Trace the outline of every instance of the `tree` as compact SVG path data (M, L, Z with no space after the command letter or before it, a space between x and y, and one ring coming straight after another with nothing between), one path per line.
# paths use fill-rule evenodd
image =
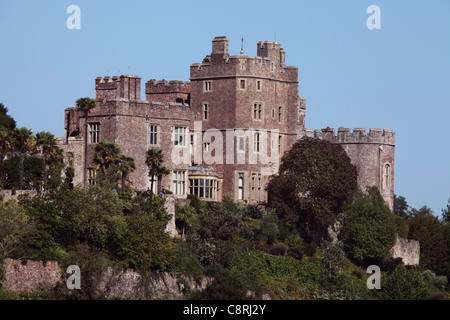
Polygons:
M0 128L3 127L7 129L8 130L12 130L16 128L16 122L11 116L7 114L8 110L8 108L3 105L5 104L1 103L0 104Z
M79 98L76 102L77 110L82 113L85 119L84 134L84 170L83 179L84 187L86 187L87 183L87 152L88 130L88 117L89 113L96 105L96 100L86 97L84 98Z
M23 185L24 164L24 160L25 154L32 151L35 145L32 136L32 131L24 127L13 130L14 145L14 149L19 152L20 165L19 172L19 188L22 189Z
M400 264L391 272L383 274L381 280L381 295L384 300L422 300L428 297L429 293L429 289L425 281L425 279L421 271L417 267Z
M121 161L120 148L113 142L105 140L98 142L95 146L93 154L92 153L93 160L97 170L101 170L104 172L108 171L112 165L117 165Z
M4 258L9 256L16 248L19 243L26 235L28 233L34 229L34 222L29 218L25 210L14 200L6 202L0 202L0 261Z
M449 198L446 209L442 209L442 220L447 223L450 223L450 198Z
M121 155L119 157L119 162L118 167L121 173L121 180L122 178L121 184L122 192L124 192L125 188L125 183L127 179L128 175L136 169L134 158L130 157L132 156Z
M182 222L183 223L181 239L184 240L185 238L186 228L189 223L194 219L196 218L196 212L195 208L189 205L184 205L176 209L176 219Z
M431 209L425 206L418 210L413 209L413 214L410 220L410 230L409 237L420 242L420 264L425 267L432 270L440 275L447 275L450 263L450 251L447 243L445 231L445 225L440 222L437 216L433 215Z
M280 217L286 225L292 228L317 230L328 226L334 216L342 212L344 205L350 202L354 193L357 189L357 174L356 167L352 165L348 156L341 146L322 140L305 137L295 143L289 151L283 155L278 174L272 178L268 185L269 201L270 206L276 209Z
M154 270L165 270L173 261L175 252L171 238L165 229L169 218L165 210L163 201L158 201L155 199L151 214L144 211L142 206L126 217L127 225L126 232L120 244L122 249L120 249L121 257L127 264L130 268L135 268L141 271Z
M394 194L394 208L393 206L394 212L403 217L407 217L410 207L407 202L404 196L398 196Z
M54 135L49 132L43 131L36 133L35 137L36 145L36 146L41 147L42 152L43 156L43 180L44 188L48 187L47 186L48 173L47 172L48 159L51 153L57 148L56 143L56 139Z
M345 248L350 257L360 263L378 263L382 262L390 257L390 250L393 246L395 242L396 229L394 221L395 217L386 204L377 187L368 187L365 193L360 191L356 194L354 202L346 207L344 211L344 219L340 234L340 238L344 241Z
M12 142L13 144L12 136L12 132L8 129L4 127L0 127L0 180L3 179L3 164L5 155L7 151L12 149Z
M164 160L164 157L161 149L149 149L146 153L146 164L149 168L150 172L149 173L150 178L151 176L150 189L150 209L151 211L153 196L153 185L156 174L157 171L162 164Z

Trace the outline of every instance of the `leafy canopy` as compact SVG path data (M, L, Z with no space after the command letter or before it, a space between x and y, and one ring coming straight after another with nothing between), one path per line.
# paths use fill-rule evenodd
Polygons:
M280 216L289 227L324 226L329 224L333 216L342 212L344 205L348 203L357 189L357 174L356 167L352 165L348 156L342 147L322 140L305 137L295 143L289 152L285 153L281 160L279 172L268 184L269 202L271 207L276 208Z

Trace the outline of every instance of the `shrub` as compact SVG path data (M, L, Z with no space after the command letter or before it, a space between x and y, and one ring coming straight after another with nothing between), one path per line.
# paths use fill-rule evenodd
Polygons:
M429 289L425 281L425 278L422 273L417 267L411 266L406 266L402 264L396 267L392 272L383 273L381 280L381 298L388 300L422 300L428 297L429 293Z
M205 290L200 292L196 292L191 295L190 299L197 300L242 300L247 299L247 289L245 285L245 280L241 274L235 271L231 271L226 269L221 269L215 276L213 282L208 285Z
M303 246L303 250L305 254L311 257L314 256L315 253L317 248L313 243L305 243Z
M286 255L287 251L287 246L281 243L280 244L276 244L272 246L269 250L269 253L273 255L283 256Z

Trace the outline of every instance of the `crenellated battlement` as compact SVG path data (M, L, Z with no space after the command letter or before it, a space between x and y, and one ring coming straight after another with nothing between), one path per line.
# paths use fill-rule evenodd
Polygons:
M159 93L177 92L190 93L191 83L187 81L172 80L168 81L164 79L158 81L155 79L149 79L145 85L146 93L150 93L161 92Z
M201 63L193 63L190 67L190 76L192 81L218 77L222 78L227 77L242 76L257 77L263 79L274 79L291 82L298 82L298 68L294 66L287 66L285 62L286 53L281 47L280 43L271 41L261 41L257 43L257 56L245 55L242 50L240 55L230 55L228 51L228 40L224 37L216 37L212 42L212 51L210 55L206 55Z
M118 76L108 77L110 76L100 77L96 77L95 82L96 98L97 100L110 99L114 99L123 98L133 100L140 100L140 85L141 77L132 75L121 75L120 77Z
M350 128L338 127L337 135L334 128L327 127L323 129L305 129L300 131L298 135L298 140L305 136L329 141L338 144L378 144L395 146L395 135L394 131L388 129L370 128L367 133L365 128L354 128L352 132Z
M177 80L172 80L168 81L164 79L159 81L152 79L147 81L145 85L146 100L152 102L158 101L167 104L174 103L184 105L189 105L190 103L191 83Z

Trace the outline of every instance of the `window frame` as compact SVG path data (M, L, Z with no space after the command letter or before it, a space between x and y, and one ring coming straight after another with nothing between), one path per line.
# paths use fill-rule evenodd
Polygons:
M100 130L101 126L100 122L90 122L92 123L88 123L88 130L89 140L88 138L89 144L95 144L99 142L100 142Z
M186 126L178 125L174 125L173 130L173 144L174 146L178 146L185 147L186 145L187 128ZM179 133L180 129L182 129L181 132L180 131ZM181 137L182 139L179 138Z

